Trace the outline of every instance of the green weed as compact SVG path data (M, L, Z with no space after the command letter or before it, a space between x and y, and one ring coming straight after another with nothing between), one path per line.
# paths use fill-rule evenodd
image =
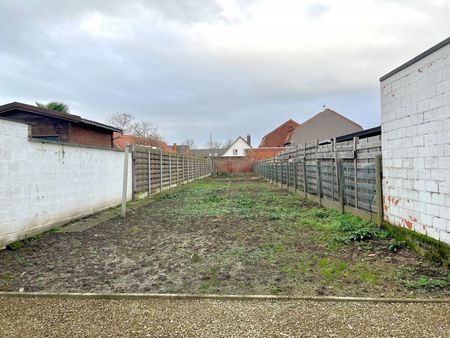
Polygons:
M405 241L395 241L395 242L391 244L388 246L388 250L393 251L391 252L396 252L407 247L407 242Z
M416 280L412 281L408 281L406 282L406 286L410 289L422 289L427 290L435 288L444 288L450 285L450 275L448 275L447 278L432 278L425 276L421 276Z
M319 265L320 271L325 280L329 282L333 281L349 274L347 263L345 261L335 258L328 257L330 258L324 258L320 259L318 263Z

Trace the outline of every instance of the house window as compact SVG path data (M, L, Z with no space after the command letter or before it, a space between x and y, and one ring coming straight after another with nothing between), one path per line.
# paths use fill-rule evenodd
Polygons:
M238 155L238 149L233 149L233 155Z

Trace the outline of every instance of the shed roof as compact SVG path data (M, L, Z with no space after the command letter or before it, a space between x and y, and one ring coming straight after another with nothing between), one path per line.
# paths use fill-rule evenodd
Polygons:
M0 115L8 113L15 110L18 110L34 114L53 118L66 121L94 126L98 128L105 129L111 131L122 133L123 132L121 129L98 122L91 120L85 119L77 115L56 111L49 109L44 108L26 104L18 102L12 102L0 106Z

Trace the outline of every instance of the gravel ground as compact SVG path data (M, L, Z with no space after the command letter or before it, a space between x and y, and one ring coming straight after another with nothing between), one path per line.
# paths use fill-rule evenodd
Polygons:
M337 337L356 336L435 337L450 337L450 303L390 303L354 302L323 302L299 300L225 300L203 299L157 299L153 298L136 300L29 298L0 297L0 331L2 337L107 337L130 336L148 337L161 336L237 336L241 337L274 336L280 337L293 336L311 337L318 336Z

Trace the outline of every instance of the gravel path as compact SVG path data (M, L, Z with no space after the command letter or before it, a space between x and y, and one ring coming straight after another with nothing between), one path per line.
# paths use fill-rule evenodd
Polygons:
M40 336L53 337L107 337L130 336L146 337L163 336L237 336L241 337L270 336L284 337L291 336L312 337L316 336L343 337L347 336L450 337L450 303L392 303L352 302L323 302L299 300L225 300L203 299L142 299L138 300L23 298L0 297L0 331L2 337L36 337Z

